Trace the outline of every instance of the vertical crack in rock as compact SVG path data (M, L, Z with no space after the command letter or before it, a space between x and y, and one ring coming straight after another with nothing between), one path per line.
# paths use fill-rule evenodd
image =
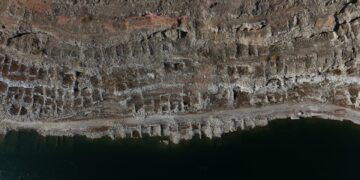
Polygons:
M42 1L28 0L0 1L0 133L25 128L34 129L44 135L69 135L80 134L92 138L107 136L114 138L153 136L168 136L173 143L190 139L195 136L213 138L229 132L263 126L273 119L318 116L331 119L349 119L358 124L360 103L359 93L360 87L359 43L360 35L360 5L358 1L340 0L336 1L324 0L307 1L259 0L222 2L212 0L190 1L111 1L107 0L73 1L47 0Z

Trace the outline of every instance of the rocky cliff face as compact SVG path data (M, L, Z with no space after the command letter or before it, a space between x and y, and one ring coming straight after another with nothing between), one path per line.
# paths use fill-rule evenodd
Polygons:
M114 137L168 136L175 143L182 139L190 139L195 135L211 137L218 137L223 133L267 124L271 119L304 116L318 116L334 119L349 119L355 122L360 118L360 78L359 42L360 38L360 3L355 0L233 0L229 1L203 0L150 1L139 0L0 0L0 85L1 117L0 126L3 133L13 129L32 128L45 135L68 135L81 134L91 137L109 136Z

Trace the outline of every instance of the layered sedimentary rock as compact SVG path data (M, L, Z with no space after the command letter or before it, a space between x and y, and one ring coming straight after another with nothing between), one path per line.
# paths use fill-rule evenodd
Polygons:
M332 119L347 119L357 123L360 116L360 62L359 58L360 26L360 4L355 0L233 0L229 1L203 0L148 1L143 0L0 0L0 128L2 133L23 128L34 129L45 135L70 135L79 134L94 138L108 136L114 138L152 136L167 136L175 143L182 139L190 139L196 135L203 137L220 137L222 133L266 125L268 121L276 118L319 116Z

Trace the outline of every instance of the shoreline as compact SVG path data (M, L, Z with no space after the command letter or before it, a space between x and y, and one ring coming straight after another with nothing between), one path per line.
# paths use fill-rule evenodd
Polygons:
M150 116L143 119L136 118L118 119L105 119L65 122L20 122L7 119L0 121L0 134L5 135L10 131L27 130L33 130L43 136L70 136L81 135L91 139L101 138L106 136L112 139L120 139L128 137L133 138L137 137L140 138L144 136L157 137L167 137L171 143L177 144L182 140L191 140L195 135L208 138L220 137L224 134L231 132L239 131L252 128L266 126L270 121L278 119L295 119L317 117L322 119L343 121L346 120L358 125L360 124L360 112L355 110L334 105L329 104L311 103L298 103L296 104L283 104L253 108L246 108L235 110L230 110L189 115L161 116Z

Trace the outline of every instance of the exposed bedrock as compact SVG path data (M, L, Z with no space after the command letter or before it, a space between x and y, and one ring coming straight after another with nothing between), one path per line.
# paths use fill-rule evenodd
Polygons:
M236 0L228 1L206 0L181 0L171 1L121 0L117 1L105 0L2 0L0 5L0 128L2 133L23 128L34 129L44 135L68 135L81 134L93 138L108 136L115 138L153 136L166 136L176 143L182 139L187 140L196 136L214 138L228 132L266 125L271 119L318 116L330 119L351 120L357 124L360 117L360 60L359 56L360 28L360 3L355 0Z

